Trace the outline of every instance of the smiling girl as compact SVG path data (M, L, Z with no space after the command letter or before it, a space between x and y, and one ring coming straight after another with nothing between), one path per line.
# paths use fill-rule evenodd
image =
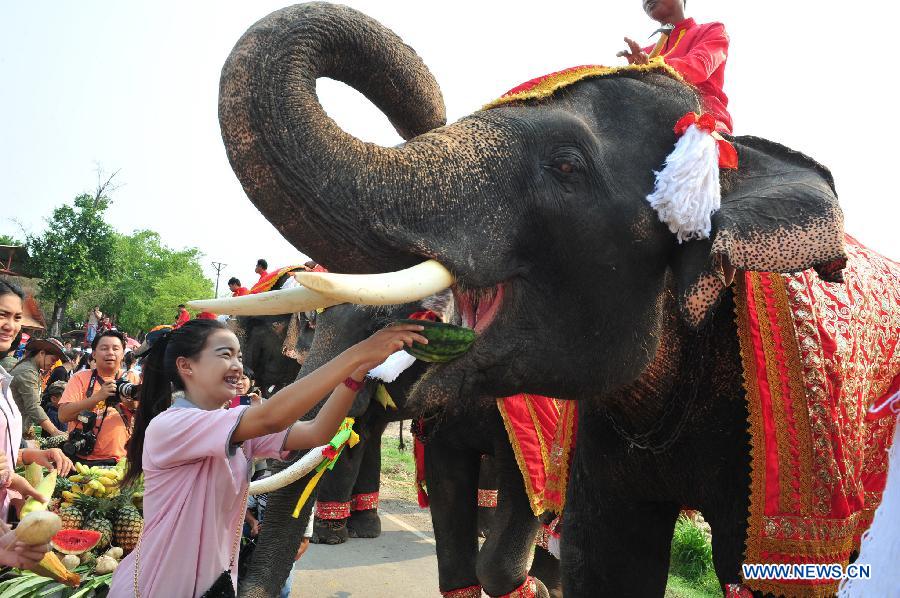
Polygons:
M419 333L421 326L403 325L383 329L308 375L279 391L263 404L224 410L220 407L236 394L243 370L237 337L224 325L214 320L192 320L174 331L161 333L145 358L142 397L128 451L128 481L144 472L144 531L137 547L116 569L109 597L201 596L211 588L233 597L236 586L236 540L246 507L249 476L253 458L289 459L291 451L325 445L339 428L367 372L394 352L415 342L428 343ZM296 421L331 391L331 395L313 421Z

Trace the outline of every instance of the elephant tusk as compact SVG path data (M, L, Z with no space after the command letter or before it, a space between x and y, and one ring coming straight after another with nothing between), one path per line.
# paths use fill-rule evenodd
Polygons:
M451 286L455 278L445 267L435 260L429 260L404 270L385 273L360 275L312 272L299 272L294 275L297 281L309 289L331 298L337 303L343 302L361 305L395 305L419 300L439 292Z
M219 314L242 315L278 315L309 311L332 306L344 301L336 300L304 287L299 286L291 289L269 291L245 296L216 299L190 301L188 305L197 310L208 311Z
M295 462L283 470L273 475L250 483L249 490L249 495L255 495L273 492L298 480L312 471L325 459L323 451L328 445L324 445L319 447L312 449Z

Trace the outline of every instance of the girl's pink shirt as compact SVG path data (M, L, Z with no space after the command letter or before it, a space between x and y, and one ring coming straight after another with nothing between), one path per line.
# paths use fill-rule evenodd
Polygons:
M141 598L201 596L230 565L235 538L244 518L243 494L248 485L253 458L287 459L291 454L283 450L289 430L245 441L240 447L231 444L230 439L247 407L206 411L180 397L169 409L153 419L147 429L142 457L145 489L144 504L144 529L140 545L139 590ZM111 598L132 597L135 551L122 560L114 575L109 594ZM236 588L237 559L230 571Z

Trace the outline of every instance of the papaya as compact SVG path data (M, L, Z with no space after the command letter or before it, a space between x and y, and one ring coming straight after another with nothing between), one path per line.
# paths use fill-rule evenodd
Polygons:
M53 579L65 585L76 588L80 585L81 580L79 575L67 569L54 552L48 552L38 564L34 566L31 570L39 575Z
M439 322L424 320L402 319L397 323L420 325L425 329L419 333L428 339L428 345L423 345L414 341L412 347L405 348L406 352L420 360L432 363L444 363L454 360L466 353L477 338L477 333L472 329Z
M41 495L47 498L48 502L41 503L33 498L29 498L25 503L20 512L20 518L24 519L27 514L39 510L46 510L50 499L56 487L57 471L52 469L49 474L43 478L35 488Z

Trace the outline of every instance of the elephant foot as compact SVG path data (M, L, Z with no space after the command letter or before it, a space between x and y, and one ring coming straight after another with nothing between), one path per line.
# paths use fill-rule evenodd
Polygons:
M348 531L350 538L376 538L380 536L381 532L381 521L376 509L366 509L368 510L353 511L347 524Z
M497 598L551 598L550 594L545 585L539 579L529 576L527 576L523 584L511 592L497 596ZM493 596L493 594L487 594Z
M314 521L313 534L309 542L316 544L335 545L345 543L349 538L347 527L348 518L340 519L321 519L316 517Z

